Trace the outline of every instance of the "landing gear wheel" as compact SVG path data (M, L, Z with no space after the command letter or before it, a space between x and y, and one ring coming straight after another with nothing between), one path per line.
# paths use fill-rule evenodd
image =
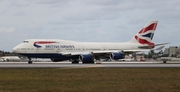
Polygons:
M94 61L87 61L85 62L81 62L84 64L94 64Z
M32 64L31 58L27 58L29 59L28 64Z
M79 60L74 60L73 59L72 64L79 64Z
M32 61L28 61L28 64L32 64Z

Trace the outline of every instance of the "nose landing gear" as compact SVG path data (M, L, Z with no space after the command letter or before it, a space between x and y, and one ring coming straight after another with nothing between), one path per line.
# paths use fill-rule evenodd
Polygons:
M28 64L32 64L32 61L30 57L28 57Z

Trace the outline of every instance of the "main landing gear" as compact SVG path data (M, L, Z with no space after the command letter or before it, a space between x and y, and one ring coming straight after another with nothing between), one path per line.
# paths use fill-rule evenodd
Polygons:
M28 57L28 64L32 64L32 61L30 57Z
M94 64L94 60L92 61L82 61L82 64ZM73 61L72 59L72 64L79 64L80 59L79 61L79 59L74 59Z
M73 60L72 59L72 64L79 64L79 60L77 59Z

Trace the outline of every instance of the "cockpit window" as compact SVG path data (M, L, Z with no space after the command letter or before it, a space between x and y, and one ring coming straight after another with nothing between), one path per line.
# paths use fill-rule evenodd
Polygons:
M23 43L29 43L29 41L23 41Z

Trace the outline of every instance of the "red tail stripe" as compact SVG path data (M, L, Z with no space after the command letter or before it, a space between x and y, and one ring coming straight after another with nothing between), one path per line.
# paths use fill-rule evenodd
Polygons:
M156 28L157 23L154 23L142 29L139 33L144 33L148 31L149 30L155 30Z
M142 39L137 36L135 36L135 39L141 44L147 44L153 48L156 47L153 45L155 44L144 39Z

